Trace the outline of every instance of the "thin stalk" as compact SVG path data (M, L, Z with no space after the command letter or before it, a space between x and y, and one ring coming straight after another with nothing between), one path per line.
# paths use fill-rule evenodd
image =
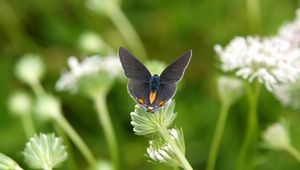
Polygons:
M22 126L23 126L26 137L28 138L32 137L35 133L35 128L34 130L33 122L31 116L31 114L29 113L26 114L21 117Z
M291 155L300 163L300 153L296 148L291 145L288 146L284 149Z
M74 158L74 154L70 141L66 135L66 133L62 130L58 124L53 124L53 126L60 137L61 136L63 138L65 145L66 143L68 156L67 162L68 166L69 169L76 170L78 169L75 162L76 162Z
M215 164L219 148L223 134L226 121L230 105L228 102L224 102L221 107L220 115L219 116L214 134L211 146L209 153L208 161L206 170L214 170L215 166Z
M41 95L45 93L45 89L44 91L42 84L41 86L40 82L36 82L36 83L30 85L36 96L37 96Z
M100 95L96 95L93 98L98 115L99 121L104 131L105 138L106 138L110 153L111 158L114 164L114 168L117 169L118 169L119 165L118 150L116 139L116 138L112 124L107 107L106 99L106 95L104 94L98 94Z
M187 160L185 156L181 151L177 145L174 141L170 136L167 129L165 128L163 128L158 125L158 130L160 134L166 142L170 145L177 157L181 163L181 167L186 170L193 170L193 169Z
M93 155L91 151L79 135L69 123L61 113L56 119L55 119L58 124L66 133L74 143L87 161L91 166L92 167L94 167L96 164L96 160Z
M250 32L252 32L256 33L261 31L261 13L259 0L246 0L246 5L248 21L250 30Z
M259 82L255 82L254 86L249 85L248 88L248 94L247 92L249 106L249 110L247 116L247 122L246 127L245 138L244 138L240 152L238 164L238 170L253 169L254 162L253 164L256 152L256 148L257 142L256 144L257 132L257 125L258 127L257 120L257 107L258 99L260 88ZM245 166L245 163L247 158L248 158L247 162L247 166Z
M110 11L109 9L107 12L107 15L112 21L118 29L128 44L130 48L136 50L136 54L143 59L147 59L147 54L143 44L135 29L134 28L131 23L122 10L119 6L113 6Z

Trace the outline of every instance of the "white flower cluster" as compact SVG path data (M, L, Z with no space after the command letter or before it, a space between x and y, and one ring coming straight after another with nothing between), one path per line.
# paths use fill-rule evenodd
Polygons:
M280 28L278 34L279 37L287 41L291 44L292 47L298 47L300 44L300 10L299 8L296 12L296 17L294 21L287 23L281 27Z
M289 106L294 109L300 109L300 79L299 79L295 82L286 84L282 84L277 86L275 86L273 94L284 106Z
M147 152L150 158L154 161L161 163L166 163L167 161L172 159L170 155L170 154L174 154L174 152L170 145L168 143L167 145L160 148L159 149L154 147L153 144L156 141L151 140L150 142L149 140L149 145L151 145L147 148Z
M291 48L290 44L286 41L277 37L268 37L262 38L249 36L245 38L243 37L235 37L224 49L219 45L215 45L215 50L220 57L222 70L226 72L229 71L234 71L236 75L251 82L256 79L261 83L265 85L268 90L272 91L276 84L292 82L296 80L300 72L300 50L297 48Z
M149 146L147 149L147 153L149 157L153 161L159 163L163 163L170 166L180 166L180 162L176 155L174 150L171 146L170 144L166 143L163 139L159 138L157 138L157 139L149 141ZM179 147L182 152L184 153L185 151L184 143L182 143L183 138L182 133L180 130L173 128L168 130L171 137Z
M116 57L111 56L105 57L95 56L91 56L93 57L88 57L86 58L80 63L77 58L71 56L68 60L68 64L70 68L70 72L63 73L61 77L56 84L56 89L59 91L68 90L72 92L77 92L78 88L78 83L81 78L87 76L97 74L102 71L106 72L107 74L113 78L122 74L122 68L119 59Z

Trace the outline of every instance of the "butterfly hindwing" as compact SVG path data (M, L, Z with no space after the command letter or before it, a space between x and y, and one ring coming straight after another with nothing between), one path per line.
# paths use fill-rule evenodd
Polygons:
M161 83L175 83L179 81L182 78L184 71L188 64L190 60L192 53L192 51L190 50L184 53L177 59L168 66L167 67L161 74L160 77Z
M160 105L159 102L163 101L164 103L166 102L174 96L176 89L176 84L174 83L167 83L165 84L161 84L160 86L158 95L157 100L157 104Z
M129 93L130 93L134 100L135 100L139 103L145 105L149 105L149 100L148 98L150 91L149 83L146 83L142 81L133 79L129 81L128 88Z
M151 77L151 74L147 68L135 57L128 51L125 48L121 47L120 47L118 51L119 57L123 68L126 76L129 79L139 80L144 82L148 82Z

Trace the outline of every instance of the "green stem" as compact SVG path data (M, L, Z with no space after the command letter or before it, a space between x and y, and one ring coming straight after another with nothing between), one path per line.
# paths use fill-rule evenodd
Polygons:
M160 134L166 142L170 145L174 152L177 157L181 163L181 167L186 170L193 170L193 169L187 160L185 156L181 151L173 139L171 138L167 129L162 127L158 125L158 130Z
M35 128L34 130L33 122L31 116L30 112L29 114L28 112L27 114L22 116L21 119L25 134L27 138L28 138L32 137L35 133Z
M246 0L247 15L248 19L249 26L250 32L256 33L261 31L261 13L259 0Z
M290 145L285 148L288 153L291 154L300 164L300 152L291 145Z
M119 6L115 6L110 9L112 10L107 10L107 14L108 16L112 21L118 29L123 36L125 40L128 44L130 48L136 50L136 54L143 59L147 59L147 54L142 42L134 28L124 13Z
M38 82L30 85L34 92L37 96L44 94L45 92L42 85L41 86L40 82Z
M63 138L64 142L65 143L67 147L68 159L67 158L68 169L76 170L78 169L75 162L76 162L74 158L74 154L70 141L66 135L65 133L60 126L57 125L59 124L53 124L54 127L59 136L61 136Z
M101 95L96 95L93 98L98 115L99 121L102 126L103 130L104 130L104 134L106 138L110 153L110 155L114 164L115 169L118 169L119 165L118 150L116 139L116 138L112 124L107 107L106 100L106 95L104 94L99 94Z
M91 151L79 135L69 123L61 113L56 119L55 119L59 126L61 126L61 129L63 129L74 143L83 155L89 164L93 167L96 165L96 160L93 155Z
M247 116L247 120L245 136L241 147L239 159L238 164L238 169L241 170L249 169L253 169L255 155L256 153L256 148L257 142L256 144L257 132L257 107L259 92L260 87L259 82L255 82L253 86L249 85L248 88L248 94L249 110ZM247 159L247 166L245 166L245 163Z
M222 104L220 114L217 123L213 138L211 146L209 153L208 161L206 170L214 170L215 166L215 164L219 148L223 134L224 129L228 113L230 106L231 105L227 102Z

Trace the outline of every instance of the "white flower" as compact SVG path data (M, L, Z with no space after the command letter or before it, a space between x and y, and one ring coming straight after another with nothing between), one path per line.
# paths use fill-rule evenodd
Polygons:
M220 76L218 79L218 91L220 98L223 103L227 101L230 105L231 104L237 100L242 94L244 90L243 82L239 79L233 77L225 76Z
M296 82L283 84L275 86L275 87L273 91L274 96L285 106L289 106L295 109L300 109L300 80L299 78Z
M226 72L229 71L234 71L236 75L251 82L255 79L259 82L265 85L267 89L271 91L276 84L291 82L295 81L299 75L300 71L300 49L296 48L290 48L290 44L288 42L276 37L263 38L255 37L236 37L231 41L227 47L223 49L220 45L215 45L215 50L220 57L222 70Z
M41 134L38 136L36 135L27 142L23 153L25 158L25 162L32 168L37 169L42 169L46 170L55 168L57 167L63 162L67 159L67 154L66 147L64 146L61 138L57 137L56 138L54 134Z
M74 93L81 89L83 91L91 89L97 88L103 84L110 84L111 80L118 76L122 74L122 68L119 59L116 57L110 56L106 57L92 56L93 57L88 57L84 59L80 64L76 57L69 57L68 62L70 69L70 71L62 74L61 78L57 81L56 86L56 90L61 91L66 90Z
M103 40L101 36L94 32L86 32L81 35L79 39L79 46L83 51L91 53L97 53L105 51L109 48Z
M13 113L19 115L21 115L30 114L30 113L32 110L32 100L29 94L28 94L24 92L15 92L14 94L10 96L8 103L9 110Z
M287 41L291 44L292 47L298 47L300 44L300 9L297 9L296 13L296 17L294 21L287 23L281 27L280 28L278 34L279 37Z
M40 118L47 120L50 119L54 119L59 118L59 117L61 113L61 105L59 100L55 97L49 94L45 94L37 97L37 101L35 106L35 110Z
M1 153L0 154L0 169L3 170L23 170L16 162L7 156Z
M44 64L40 58L40 56L31 54L26 54L20 59L16 65L15 75L22 81L28 84L32 85L38 83L44 74L45 70L45 68Z
M263 134L263 136L264 144L268 147L272 149L286 149L290 144L290 142L289 135L285 126L281 123L276 123L267 128L267 129Z
M149 146L147 149L147 153L149 158L153 161L158 163L162 163L171 166L178 166L180 165L179 161L176 156L173 150L170 145L165 143L160 139L155 139L157 140L150 140L149 142Z

